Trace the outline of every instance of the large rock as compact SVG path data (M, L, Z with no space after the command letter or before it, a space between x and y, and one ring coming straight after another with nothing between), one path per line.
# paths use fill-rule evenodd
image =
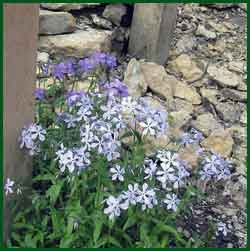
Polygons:
M171 119L170 123L170 127L171 126L175 128L180 128L184 126L191 118L190 112L189 114L186 110L180 110L178 111L173 111L172 113L171 111L169 115Z
M232 149L234 142L232 138L229 130L219 129L214 131L213 131L208 138L204 139L201 143L202 146L207 150L214 151L214 152L219 154L224 157L229 157L232 151Z
M207 136L214 131L222 128L222 127L219 122L216 121L216 120L211 113L206 113L198 116L196 120L192 121L192 123L193 127L200 131L206 136Z
M144 76L147 83L147 84L153 92L163 97L167 100L168 104L168 105L172 102L174 93L175 86L177 85L179 81L174 77L166 73L164 67L155 63L149 62L142 62L141 65Z
M103 13L103 17L104 17L116 25L120 25L122 18L126 13L127 9L125 8L127 7L122 4L111 4L106 6Z
M184 99L191 102L193 104L200 104L201 102L201 98L199 94L196 91L194 87L191 87L184 83L180 82L177 85L176 84L174 96L180 98Z
M245 102L247 101L247 93L243 91L240 91L227 88L225 88L221 90L221 94L223 95L223 98L230 99L234 101L238 101Z
M134 96L139 97L146 93L147 89L147 84L143 73L142 70L140 62L134 58L132 59L131 59L124 74L124 82L128 87L128 91L131 96Z
M189 81L192 81L197 79L202 76L203 72L202 71L192 59L186 54L183 54L179 56L174 60L169 63L169 65L175 72L180 73L181 73L184 78Z
M79 10L85 8L95 7L101 4L99 3L86 3L82 4L70 3L42 3L41 6L42 8L50 10L61 10L66 11L75 10Z
M75 57L80 58L86 56L88 56L95 51L100 51L109 52L111 48L111 31L99 31L90 29L83 31L77 31L74 33L65 35L47 36L41 36L39 39L39 49L53 55L59 55L63 57Z
M240 77L236 74L229 71L224 67L219 66L215 65L210 65L207 70L208 74L210 77L212 79L218 82L220 85L230 87L235 87L239 85L242 81Z
M46 35L59 34L66 33L70 33L76 30L76 24L75 19L70 13L64 12L55 12L44 10L40 10L39 15L39 34Z

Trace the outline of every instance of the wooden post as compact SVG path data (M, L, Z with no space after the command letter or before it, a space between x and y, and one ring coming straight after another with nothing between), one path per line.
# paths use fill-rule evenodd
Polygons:
M129 43L129 54L138 58L144 58L150 61L163 65L165 64L168 57L170 45L175 27L177 15L177 4L166 4L148 3L143 4L135 4Z
M18 138L22 127L32 122L34 114L34 102L33 93L35 86L35 71L38 31L38 26L39 4L4 4L4 92L4 184L8 178L17 182L26 182L30 180L31 168L31 160L19 149ZM8 197L4 196L4 240L8 239L9 226L11 219Z

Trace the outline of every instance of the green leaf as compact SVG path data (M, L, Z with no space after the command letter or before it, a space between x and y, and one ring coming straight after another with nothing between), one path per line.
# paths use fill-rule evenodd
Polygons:
M98 240L100 236L103 224L103 218L101 217L96 218L94 221L94 223L95 227L94 225L93 238L95 244Z
M122 229L125 231L127 229L131 227L136 224L137 224L137 222L135 218L133 217L128 217L128 218L124 225Z
M122 247L120 243L119 244L119 240L118 242L114 237L110 236L108 236L108 242L111 244L117 246L115 247L120 247L121 248Z
M61 189L63 185L63 181L59 181L59 182L53 185L47 190L46 195L48 197L49 197L51 203L54 204L56 201L60 193Z
M67 248L71 247L70 248L72 247L72 243L76 240L77 236L72 235L68 235L66 236L62 239L61 239L59 247L62 248Z

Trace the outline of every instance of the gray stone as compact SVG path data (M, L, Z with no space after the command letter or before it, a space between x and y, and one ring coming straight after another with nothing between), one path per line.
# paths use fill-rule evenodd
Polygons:
M41 6L42 8L50 10L61 10L65 11L78 10L85 8L89 8L98 6L101 3L86 3L82 4L70 3L42 3Z
M52 55L59 55L64 57L68 57L70 56L74 57L81 58L85 56L89 56L91 54L95 51L100 51L109 52L111 48L111 31L99 31L90 29L83 31L77 31L74 33L65 35L47 36L41 36L39 39L39 50L47 52Z
M233 122L239 121L241 114L241 107L240 105L236 103L226 102L218 102L215 107L217 112L218 112L219 116L226 122L230 122L235 123Z
M186 53L190 51L192 51L193 47L194 49L196 45L196 40L194 36L187 35L183 35L177 42L175 46L175 49L177 54Z
M203 73L202 71L192 59L186 54L183 54L179 56L174 60L170 62L169 61L169 66L176 72L181 74L186 80L192 81L198 79Z
M200 95L196 92L195 88L187 85L187 84L180 82L179 81L175 88L175 90L174 97L178 97L179 98L184 99L191 102L193 104L199 104L201 103L201 99Z
M225 88L221 90L221 94L223 95L223 98L230 99L234 101L238 101L245 102L247 101L247 93L243 91L239 91L227 88Z
M214 152L219 154L224 157L226 157L230 156L234 142L232 138L229 130L220 129L213 131L209 136L209 137L205 139L201 142L201 145L207 150L214 151Z
M175 26L177 15L177 5L175 4L143 3L134 5L134 10L132 23L130 35L129 48L129 54L130 54L139 58L144 58L149 61L157 63L162 65L165 64L169 54L169 50Z
M237 4L233 4L235 3L229 4L221 4L215 3L217 4L209 4L205 6L219 10L223 10L229 8L236 7L239 5Z
M243 74L246 72L246 65L244 61L232 61L228 64L228 68L231 72L232 71Z
M37 62L43 63L47 63L49 60L49 54L45 52L37 52Z
M196 120L192 121L192 123L193 127L200 131L206 136L211 135L209 134L216 130L221 129L222 127L219 122L217 122L213 115L210 113L206 113L198 116Z
M199 25L196 31L196 35L205 37L208 40L217 38L216 37L216 33L205 28L205 26L201 25Z
M46 35L69 33L70 33L76 30L76 26L75 19L70 13L64 12L56 12L44 10L40 10L39 15L39 34Z
M235 87L239 85L242 80L241 79L238 75L227 70L225 67L216 65L210 65L207 70L208 74L209 74L210 78L218 82L220 85L230 87Z
M124 74L124 84L125 82L128 87L129 95L139 97L146 93L147 88L147 84L143 73L142 70L140 62L133 58L134 59L131 59Z
M247 124L247 112L248 111L244 110L241 115L240 120L241 123L245 125Z
M178 111L170 112L169 115L171 119L170 127L171 126L175 128L180 128L184 126L191 118L190 114L185 110L182 110Z
M116 25L119 26L121 22L122 18L126 13L127 9L125 8L127 7L122 4L111 4L106 6L103 13L103 17L104 17L109 20Z
M109 21L103 18L102 18L95 14L91 14L91 16L93 23L99 27L110 30L112 29L112 23Z

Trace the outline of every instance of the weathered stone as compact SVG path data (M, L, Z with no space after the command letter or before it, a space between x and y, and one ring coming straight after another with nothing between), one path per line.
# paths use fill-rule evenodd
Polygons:
M144 58L150 61L163 65L166 61L168 57L171 41L175 27L176 20L177 16L177 5L175 4L143 3L134 5L134 10L131 30L130 34L129 49L129 53L133 56L140 58Z
M183 77L187 80L192 81L198 79L203 73L202 71L192 59L186 54L183 54L179 56L174 60L169 63L169 66L176 72L181 73Z
M198 116L196 120L192 121L192 123L193 127L200 131L206 136L207 136L214 131L222 128L222 127L219 122L216 121L216 120L211 113L206 113Z
M144 76L140 62L133 58L134 59L131 59L124 74L124 83L126 83L128 87L129 95L139 97L146 93L147 88L147 84Z
M194 49L196 45L196 41L194 36L187 35L183 35L177 42L175 46L175 49L177 54L186 53L190 51L192 51L193 47Z
M225 88L221 90L221 94L223 95L223 98L230 99L234 101L239 101L243 102L247 101L247 93L245 92L235 90L227 88Z
M246 127L242 127L238 125L235 125L233 126L228 129L231 134L232 138L233 138L236 145L246 148L247 146L247 140L246 142L247 136L247 132Z
M76 26L75 19L70 13L64 12L56 12L44 10L40 10L39 15L39 34L46 35L69 33L70 33L76 30Z
M42 8L50 10L61 10L66 11L75 10L79 10L84 8L88 8L95 7L101 4L99 3L89 3L79 4L69 3L71 4L65 3L42 3L41 6Z
M112 23L109 21L103 18L102 18L95 14L91 14L91 16L93 23L99 27L106 29L107 29L111 30L112 28Z
M154 93L158 94L166 99L169 105L172 101L175 87L179 81L174 77L166 73L166 72L163 66L154 63L148 62L142 62L141 65L144 76L147 83L147 84Z
M243 147L236 145L233 150L233 154L232 157L234 158L234 162L236 166L236 169L237 173L244 175L246 175L247 168L246 167L247 149Z
M171 116L171 121L170 126L174 127L175 128L180 128L186 124L191 118L190 114L185 110L179 110L181 111L171 112L169 114L170 118Z
M208 23L208 25L212 27L215 31L222 33L224 33L228 32L228 28L222 23L214 22L216 21L209 20Z
M199 94L196 91L194 87L191 87L184 83L180 82L177 85L176 84L174 96L180 98L184 99L191 102L193 104L200 104L201 102L201 98Z
M205 37L208 40L217 38L216 37L216 33L205 28L205 26L201 25L199 25L196 31L196 35Z
M216 81L220 84L224 86L233 87L235 87L239 85L241 81L241 79L238 75L227 70L226 68L222 66L222 67L215 65L210 65L207 70L208 74L209 74L210 78Z
M47 63L49 60L49 54L45 52L37 52L37 62L43 63Z
M247 112L248 111L244 110L241 115L240 120L241 123L245 125L247 124Z
M246 72L246 65L244 61L232 61L228 64L228 68L231 72L232 71L243 74Z
M207 99L210 103L215 104L217 104L218 100L217 99L218 94L219 96L218 91L219 90L211 89L202 88L201 87L200 92L203 98Z
M41 36L39 40L39 49L47 52L52 55L59 55L65 58L70 56L74 57L81 58L85 56L89 56L91 54L95 51L100 51L109 52L111 48L111 31L99 31L90 29L83 31L77 31L74 33L65 35L47 36Z
M215 3L217 4L211 4L205 5L208 7L220 10L223 10L228 8L237 7L238 5L233 3L231 4L221 4Z
M229 130L220 129L213 131L209 136L209 137L205 139L201 142L201 145L206 149L212 151L219 154L224 157L226 157L230 156L234 142L230 134L230 132Z
M169 107L171 111L176 111L185 110L188 114L192 114L194 109L194 108L191 102L187 101L183 99L177 98L175 98L172 103L171 107Z
M140 98L142 99L140 100L146 101L150 106L151 107L155 109L164 110L166 110L166 104L158 99L152 96L145 96Z
M215 107L218 113L222 119L226 122L230 122L235 123L233 122L239 121L241 113L241 107L240 105L236 103L224 102L218 102Z
M106 6L103 13L103 17L104 17L109 20L116 25L120 25L122 18L126 13L127 10L125 5L121 4L111 4Z

